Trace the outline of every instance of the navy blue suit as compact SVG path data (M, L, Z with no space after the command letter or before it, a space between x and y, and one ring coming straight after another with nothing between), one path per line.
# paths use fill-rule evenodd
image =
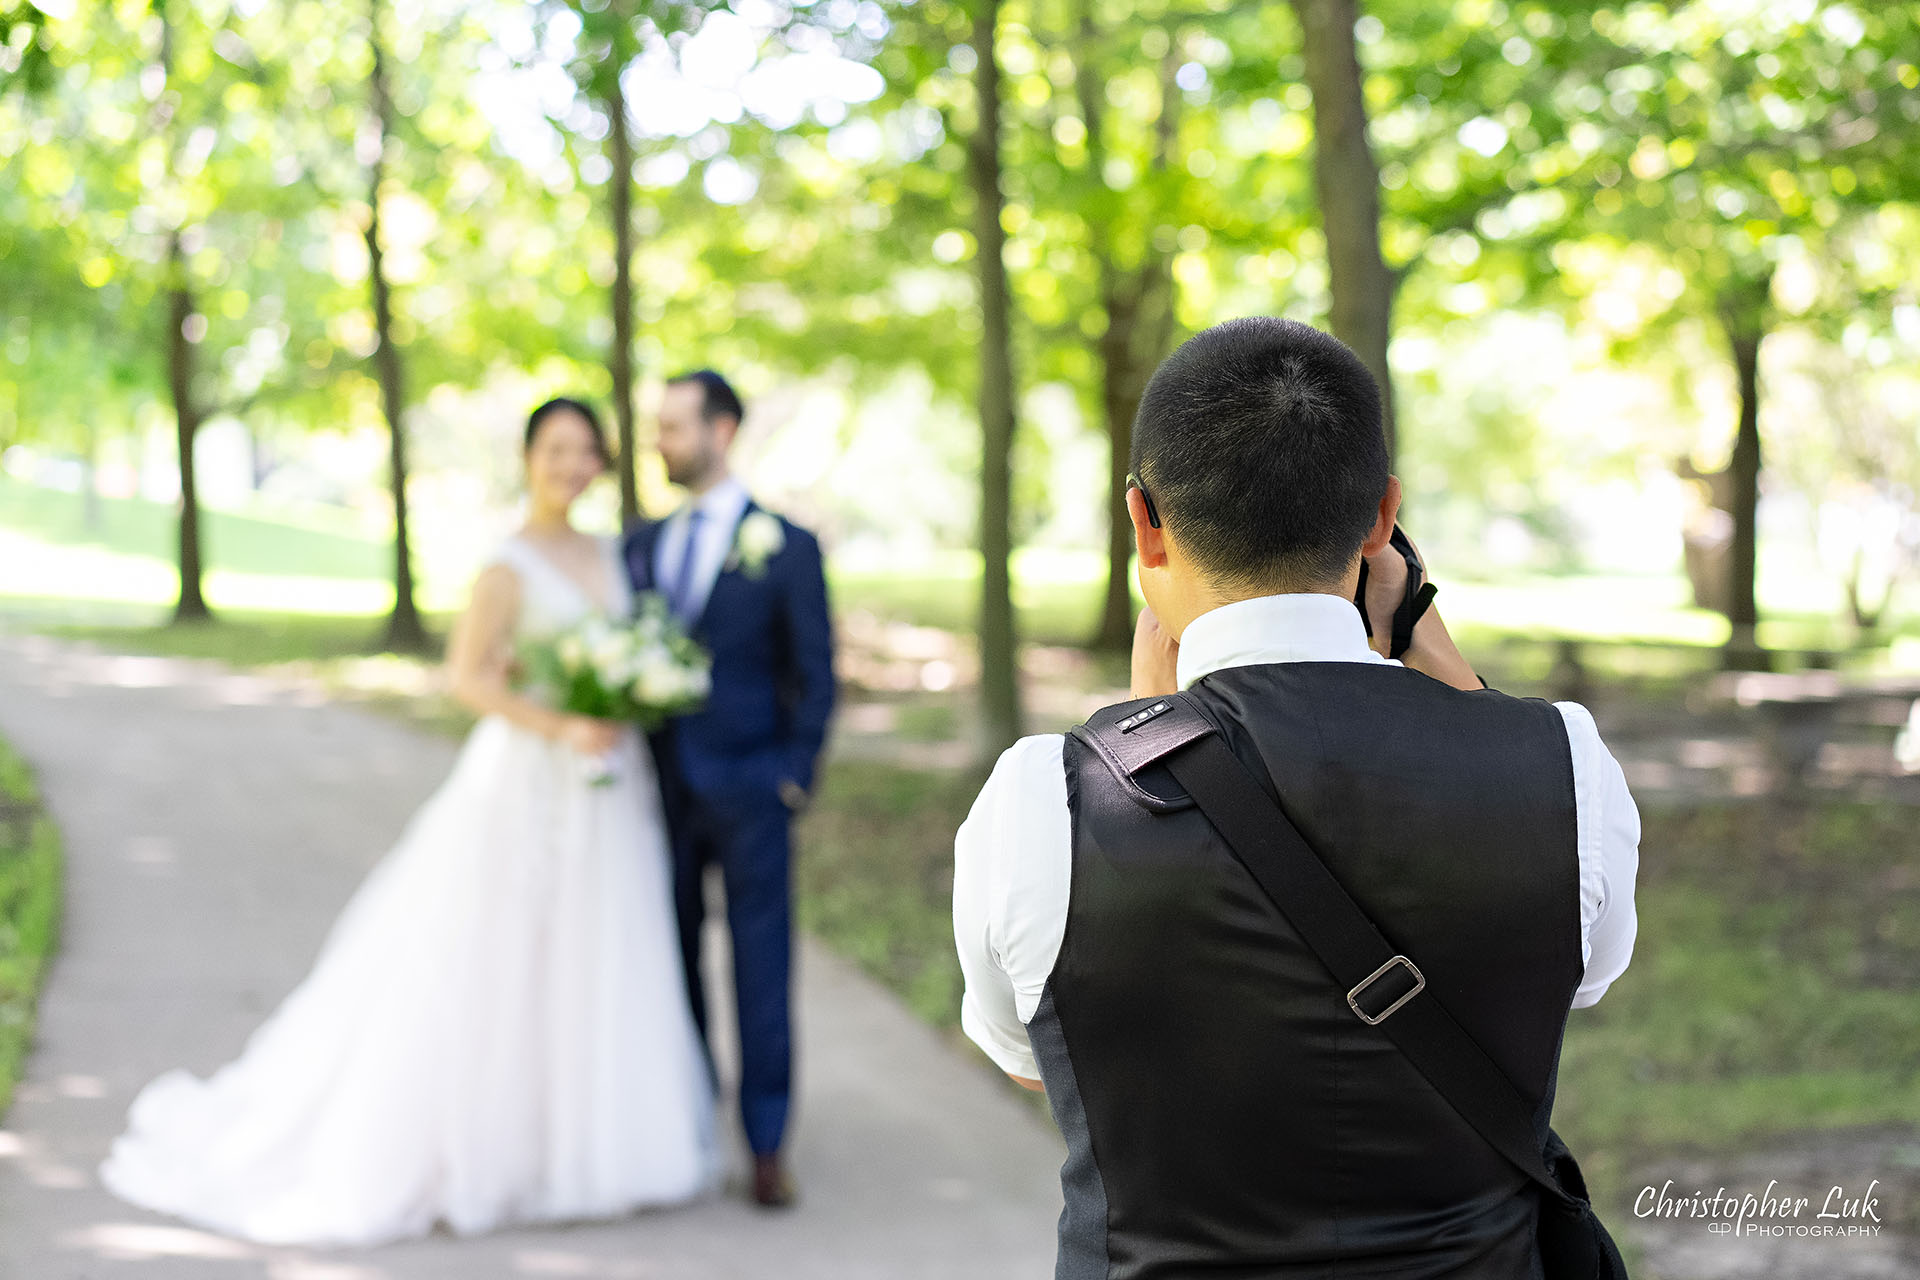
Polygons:
M790 811L781 794L784 780L810 791L834 698L831 626L820 548L813 535L781 518L785 543L754 572L745 566L723 567L691 632L712 654L712 689L702 711L674 719L652 740L672 836L677 913L689 1000L704 1035L708 1021L700 971L704 868L721 867L732 948L742 1061L740 1102L744 1130L754 1154L771 1154L781 1146L789 1110L792 1077ZM655 589L654 548L661 522L635 525L623 543L623 557L636 590Z

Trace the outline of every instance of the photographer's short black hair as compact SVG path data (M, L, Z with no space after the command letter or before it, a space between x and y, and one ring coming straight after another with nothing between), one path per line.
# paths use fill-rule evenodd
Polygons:
M1207 574L1235 588L1299 588L1336 583L1350 566L1376 517L1390 473L1378 389L1370 373L1350 349L1331 335L1289 319L1254 317L1225 322L1194 336L1158 367L1144 394L1133 432L1131 463L1165 527Z
M695 384L701 388L703 394L701 412L703 419L710 427L724 417L731 417L737 425L744 417L744 405L726 378L714 370L703 368L678 375L667 380L667 385Z
M529 416L525 432L523 449L531 449L541 424L553 413L564 410L576 413L586 422L593 436L602 462L611 465L612 457L606 434L598 417L592 409L582 401L567 397L557 397L540 404Z

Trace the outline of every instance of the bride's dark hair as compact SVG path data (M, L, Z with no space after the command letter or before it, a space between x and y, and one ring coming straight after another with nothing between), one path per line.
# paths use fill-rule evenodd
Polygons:
M556 411L570 411L580 416L587 424L594 438L601 459L607 466L612 466L612 455L603 426L594 411L585 403L569 397L555 397L536 407L529 416L525 433L523 449L530 449L537 435L540 425Z

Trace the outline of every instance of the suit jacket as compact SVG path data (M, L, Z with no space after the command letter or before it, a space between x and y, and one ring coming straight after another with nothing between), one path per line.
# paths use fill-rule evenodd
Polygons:
M701 613L691 623L691 633L712 655L712 688L704 709L673 720L656 742L661 768L677 773L679 782L696 796L761 789L777 792L784 779L810 790L835 695L831 625L820 547L814 535L777 515L783 529L784 543L754 572L730 558L717 577ZM636 590L655 590L654 546L664 521L645 521L633 527L623 541L622 554ZM763 509L750 500L741 519Z

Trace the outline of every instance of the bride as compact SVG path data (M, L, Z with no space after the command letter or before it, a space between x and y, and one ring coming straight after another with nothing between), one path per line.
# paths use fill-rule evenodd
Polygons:
M605 434L586 405L555 399L532 413L525 439L529 518L482 572L448 647L453 692L481 717L447 779L345 908L306 979L250 1038L240 1058L204 1081L176 1070L141 1092L101 1174L121 1198L235 1236L267 1243L363 1245L426 1233L439 1224L466 1235L516 1223L607 1217L696 1197L717 1180L711 1080L686 1001L672 907L668 845L652 761L633 727L561 713L508 683L515 642L570 626L592 611L624 616L631 606L612 542L575 531L569 509L607 463ZM612 785L592 785L591 757L610 761Z

